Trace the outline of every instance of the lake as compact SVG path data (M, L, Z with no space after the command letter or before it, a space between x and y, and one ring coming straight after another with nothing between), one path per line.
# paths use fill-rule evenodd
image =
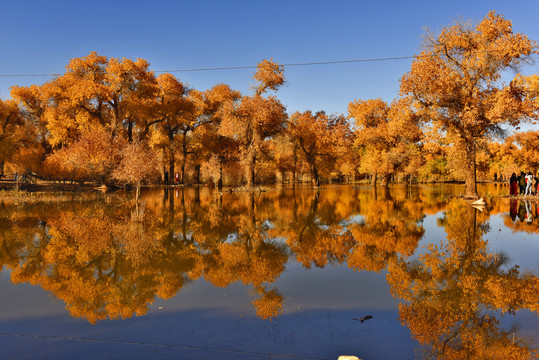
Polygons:
M539 345L539 234L538 201L504 197L509 187L498 184L480 184L478 190L485 196L486 206L474 207L456 196L464 192L463 185L394 186L387 189L364 186L327 185L317 191L310 187L264 188L251 193L203 188L163 188L144 191L137 205L132 192L66 194L60 201L19 201L12 199L0 202L0 346L3 359L337 359L339 355L355 355L362 359L436 359L536 358Z

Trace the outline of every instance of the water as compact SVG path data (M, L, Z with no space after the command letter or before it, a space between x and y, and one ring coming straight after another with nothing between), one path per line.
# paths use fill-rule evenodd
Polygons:
M362 186L328 186L316 191L309 187L274 189L253 193L176 188L145 191L138 206L133 201L133 194L123 193L74 195L72 200L38 202L9 200L0 206L0 345L3 359L170 359L336 359L339 355L352 354L364 359L467 358L531 358L539 345L538 292L539 215L537 202L504 198L507 186L481 185L480 193L490 195L482 212L452 195L464 192L461 185L436 186L391 187L388 191ZM356 320L367 314L373 317L363 322Z

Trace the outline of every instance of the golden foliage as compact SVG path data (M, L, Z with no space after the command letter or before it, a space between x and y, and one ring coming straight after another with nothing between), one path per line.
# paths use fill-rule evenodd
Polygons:
M355 146L363 149L361 160L361 167L364 171L375 174L379 173L386 177L398 171L410 173L414 173L414 168L408 166L415 162L421 162L415 145L421 138L422 133L419 127L420 118L414 111L410 99L403 98L393 102L390 107L382 99L362 100L357 100L349 104L348 109L349 117L355 119Z
M269 60L265 59L257 64L257 70L253 78L255 80L259 83L255 88L255 92L257 96L261 95L268 90L272 90L275 91L284 84L284 67L274 62L273 63L273 58Z
M452 136L463 158L467 186L466 193L470 196L477 196L475 172L477 142L486 137L499 135L501 131L500 125L505 123L516 127L520 122L536 115L537 111L533 99L527 96L526 85L518 77L506 85L500 82L503 71L526 63L531 55L538 53L536 43L520 33L513 33L511 22L491 10L481 22L475 25L459 23L443 29L438 36L427 34L424 50L416 57L409 72L401 78L401 93L412 96L429 116L443 131Z

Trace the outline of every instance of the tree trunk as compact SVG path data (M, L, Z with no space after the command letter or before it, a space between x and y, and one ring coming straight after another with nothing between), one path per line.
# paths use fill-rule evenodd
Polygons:
M319 175L318 170L314 161L310 160L312 161L309 161L309 165L311 173L313 186L315 187L319 187L320 185Z
M295 186L296 180L297 161L298 161L297 153L297 149L295 147L294 150L294 154L293 158L294 160L293 167L292 178L292 182L293 186Z
M255 170L256 156L256 154L249 155L248 169L247 178L247 185L249 188L254 186L255 182Z
M172 157L169 161L169 170L168 177L166 177L165 181L167 185L171 182L171 179L174 179L174 173L175 169L174 158Z
M389 184L390 174L384 174L382 178L381 183L380 185L387 188Z
M196 205L200 205L200 189L201 188L197 187L193 190L195 190L195 203Z
M219 176L218 183L217 185L219 190L222 190L223 186L223 169L222 162L220 162L219 171Z
M175 163L173 147L174 133L170 130L168 134L169 140L169 175L165 182L168 186L169 181L167 180L171 179L174 179L175 169Z
M377 172L374 172L372 175L371 184L372 186L376 186L377 174Z
M130 142L130 144L133 140L133 122L129 121L128 123L128 127L127 131L128 135L128 142Z
M136 185L136 200L137 210L138 208L138 203L140 196L140 192L141 184L139 180Z
M466 196L473 198L478 198L477 188L476 181L476 149L474 141L469 141L466 143L465 150L466 162L465 166Z
M200 164L196 164L195 167L195 182L196 184L200 184L200 174L201 166Z
M383 188L384 195L384 199L390 201L392 201L392 198L388 187L387 186Z
M185 131L183 132L182 145L182 156L181 171L181 175L180 182L183 186L185 183L185 170L187 157L188 153L187 140L187 132Z
M464 259L473 259L476 252L476 244L478 239L477 234L477 210L471 206L467 206L466 213L467 211L466 218L466 243L464 251L465 254Z

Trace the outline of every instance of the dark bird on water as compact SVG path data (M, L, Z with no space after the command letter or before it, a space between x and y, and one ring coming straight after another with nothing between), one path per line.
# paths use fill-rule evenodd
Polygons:
M366 320L373 318L373 316L369 315L364 316L359 318L353 318L353 320L361 321L361 323L362 323Z

